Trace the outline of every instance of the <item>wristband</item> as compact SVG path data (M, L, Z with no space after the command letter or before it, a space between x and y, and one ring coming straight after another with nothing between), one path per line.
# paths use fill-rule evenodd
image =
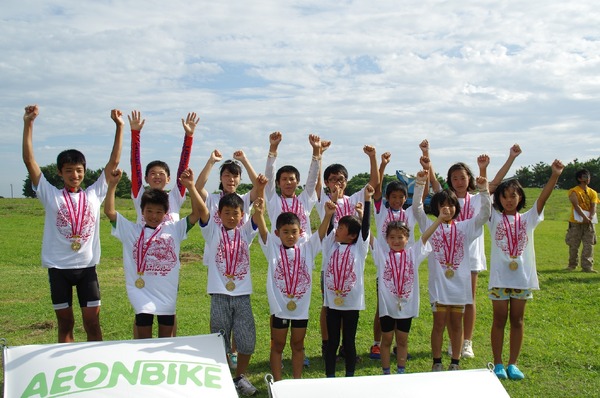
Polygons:
M270 158L276 158L277 156L277 152L273 152L269 151L268 156Z

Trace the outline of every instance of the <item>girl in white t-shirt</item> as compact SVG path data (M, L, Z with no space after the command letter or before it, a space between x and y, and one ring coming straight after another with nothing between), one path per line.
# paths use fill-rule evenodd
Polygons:
M526 302L532 298L532 290L539 290L539 283L537 275L533 237L534 228L544 219L543 210L546 202L553 190L564 167L558 159L551 164L552 173L539 197L530 210L522 214L518 213L525 206L525 193L518 181L514 179L501 183L494 193L494 208L488 224L491 236L491 251L489 293L493 308L493 320L491 332L491 342L495 365L494 371L498 378L503 379L521 380L525 375L517 368L516 364L522 344L524 332L524 314ZM505 324L510 318L510 350L508 366L504 368L502 357Z

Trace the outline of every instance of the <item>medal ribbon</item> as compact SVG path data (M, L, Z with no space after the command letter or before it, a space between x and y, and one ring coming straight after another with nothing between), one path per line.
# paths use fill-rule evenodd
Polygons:
M456 219L458 221L463 221L467 219L470 206L470 195L471 194L467 193L464 199L464 203L459 214Z
M388 208L388 220L391 221L401 221L406 223L407 221L406 213L402 208L399 212L398 210L399 216L397 219L394 214L395 212L390 208Z
M444 251L444 257L446 269L448 267L455 269L454 264L454 259L456 247L456 234L457 236L456 226L454 222L450 222L450 231L449 238L446 234L443 224L440 224L439 228L441 229L442 235L442 239Z
M345 245L346 247L345 251L341 255L340 259L340 252L339 247L334 251L333 256L333 264L334 289L338 292L342 292L345 283L348 265L349 263L350 245Z
M144 239L145 237L145 227L142 228L137 244L136 263L136 268L138 275L143 275L145 271L146 267L146 255L148 250L152 244L153 240L160 231L162 227L158 226L150 237L146 243Z
M282 211L285 212L291 212L298 215L300 208L300 204L295 194L294 194L291 199L292 199L292 206L288 205L286 198L285 199L282 195L281 197L282 207Z
M519 234L521 227L520 215L517 212L514 217L514 232L510 222L506 214L503 214L503 223L506 230L507 246L509 253L510 257L518 257L518 252Z
M406 271L406 254L405 250L401 250L400 252L396 252L390 249L389 254L389 263L391 267L392 273L392 278L394 285L396 289L396 294L398 298L402 298L405 293ZM396 254L398 254L398 259Z
M82 235L81 234L83 224L83 220L87 207L87 197L84 190L79 191L78 196L77 211L69 192L64 187L63 192L63 196L65 200L70 222L71 223L72 235L73 237Z
M221 229L222 235L222 239L225 251L226 274L225 276L229 277L233 277L235 274L235 270L237 265L241 242L240 232L236 229L234 229L234 235L233 242L230 241L229 236L227 232L223 226Z
M295 244L294 248L294 255L293 268L290 270L289 258L288 258L286 249L280 244L280 252L282 260L282 264L287 297L291 298L295 296L298 283L299 279L299 271L301 259L300 253L300 249Z
M344 197L340 200L342 201L342 206L336 206L336 216L336 220L338 220L344 216L352 214L352 209L349 201L348 198ZM336 205L339 203L339 199L336 204Z

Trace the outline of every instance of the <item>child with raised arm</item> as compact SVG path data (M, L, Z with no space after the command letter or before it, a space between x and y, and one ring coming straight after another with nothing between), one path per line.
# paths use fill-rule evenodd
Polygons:
M195 129L200 121L195 112L188 113L186 120L180 119L185 132L183 145L176 177L176 181L177 189L170 190L168 194L169 202L169 209L165 221L175 221L179 220L179 211L186 198L185 193L185 187L179 179L182 172L188 168L193 140L193 136ZM130 124L132 136L131 143L131 193L137 215L137 222L142 223L144 222L140 204L144 188L142 180L140 148L140 135L146 120L141 118L141 112L134 110L128 118ZM170 168L166 162L159 160L155 160L147 164L145 171L144 180L150 188L164 190L166 186L170 181Z
M477 184L482 200L481 210L476 216L470 219L459 221L457 219L460 213L460 205L455 193L448 189L436 193L431 200L431 212L437 218L444 208L450 209L451 220L440 225L433 234L430 240L433 250L429 257L428 265L429 273L429 295L433 313L433 324L431 339L433 362L432 371L443 371L441 356L443 333L447 323L451 331L450 336L452 348L452 359L448 370L459 370L459 362L463 336L462 323L465 304L472 304L473 299L471 291L471 272L468 249L471 241L477 237L482 227L489 218L490 210L490 198L487 186L487 180L483 177L477 177ZM424 186L428 180L427 171L420 171L417 176L413 197L417 202L413 209L422 232L433 223L426 215L423 209L422 197Z
M111 110L111 117L117 127L110 157L103 171L96 182L85 189L81 188L86 169L86 158L80 151L72 149L61 152L57 158L58 175L63 179L64 188L60 189L51 185L44 176L34 156L32 138L34 122L39 113L37 104L25 107L22 151L23 159L29 173L33 189L45 208L45 221L42 246L42 266L48 270L51 297L58 324L58 342L73 342L74 316L72 306L74 285L76 289L82 314L83 325L89 341L102 341L102 335L99 318L101 300L96 268L100 258L99 222L100 218L100 206L107 193L106 173L110 173L117 168L120 159L124 123L121 111L116 109Z
M427 241L440 224L451 220L449 209L443 208L438 217L427 229L416 243L410 239L412 232L407 223L400 220L393 220L386 224L385 239L371 239L372 252L378 275L379 320L382 334L381 351L381 361L383 374L390 374L390 354L393 337L396 337L397 347L396 355L397 363L396 373L401 374L405 373L408 350L408 338L413 318L417 317L419 312L419 284L418 269L420 264L432 250L431 246Z
M281 362L282 355L287 339L288 327L291 327L290 345L292 352L292 373L294 378L301 378L303 366L304 350L304 340L307 328L312 286L312 273L315 257L321 248L321 241L325 237L330 221L330 217L326 217L316 232L306 239L301 240L301 220L294 212L282 212L277 216L274 233L269 233L264 218L264 207L259 199L254 203L255 213L259 215L257 221L262 249L268 262L267 291L271 317L271 348L270 359L271 371L276 381L282 379Z
M356 334L359 316L359 311L365 309L364 284L364 267L369 245L370 229L370 201L375 189L368 184L362 190L364 197L362 221L355 216L351 215L344 216L339 219L337 227L332 229L322 243L324 271L324 305L327 309L327 327L329 335L329 341L326 349L325 372L327 377L335 377L336 355L336 350L340 342L340 333L344 332L342 342L345 354L345 374L348 378L354 376L356 361ZM326 217L333 217L338 209L328 204L326 208Z
M317 181L321 148L320 147L320 137L313 134L309 135L309 141L312 148L312 156L307 181L303 191L297 196L295 192L300 181L300 173L297 168L291 165L284 165L275 172L278 147L283 137L280 132L275 132L269 135L270 146L265 171L265 175L268 180L265 193L268 214L271 220L275 220L283 212L292 212L297 215L301 223L301 233L300 240L307 240L311 235L310 214L317 200L315 189ZM277 228L273 222L272 228L273 232ZM277 194L276 187L280 189L280 195Z
M168 194L162 189L149 189L141 195L141 208L144 224L131 222L115 210L115 191L122 174L121 169L107 175L109 185L104 210L112 225L111 233L123 242L123 258L127 295L134 309L137 332L136 338L152 338L153 319L156 314L158 325L158 337L171 337L174 326L180 267L179 256L181 241L187 238L187 232L191 230L199 218L199 195L194 186L193 172L187 168L180 175L179 179L183 187L189 190L192 203L192 213L187 217L174 222L166 222L168 212L169 200Z
M241 223L245 216L243 199L233 191L221 197L218 203L217 217L213 217L210 209L201 197L200 204L200 225L207 247L211 248L208 257L205 250L204 260L208 268L207 292L211 296L210 329L211 333L223 333L228 355L231 350L230 341L232 333L234 342L237 348L237 365L235 371L234 383L238 392L244 395L253 395L258 391L245 376L251 356L255 349L256 333L250 298L252 291L252 282L250 270L250 257L249 246L258 231L257 226L259 215L256 215L245 223ZM266 181L256 179L255 186L263 192Z
M487 269L486 262L483 228L481 228L481 232L469 247L469 259L471 266L471 289L473 297L473 304L466 304L463 322L464 338L463 345L461 349L461 356L465 358L474 358L472 339L476 320L476 287L479 273ZM469 166L461 162L454 164L449 168L446 179L449 189L455 192L462 210L457 219L462 220L469 219L479 212L481 205L481 197L475 193L475 178ZM515 144L510 148L508 157L489 185L490 194L493 194L496 188L505 177L516 158L521 152L519 145ZM487 155L480 155L477 160L480 175L486 177L490 159ZM434 188L434 192L438 192L442 189L435 178L432 179L430 173L430 180ZM426 140L421 145L426 144L422 149L425 156L429 157L429 146ZM451 344L448 351L451 353Z
M491 250L489 293L493 308L493 321L491 331L491 343L495 366L494 371L499 379L521 380L525 377L516 365L521 349L524 332L524 314L527 301L533 299L532 290L539 290L539 283L537 274L533 235L535 228L544 218L543 209L565 167L558 159L551 164L551 176L533 206L523 214L518 213L525 206L525 193L517 179L505 181L498 186L494 194L494 207L488 225L492 239ZM507 369L504 368L502 356L505 325L510 318L510 351Z

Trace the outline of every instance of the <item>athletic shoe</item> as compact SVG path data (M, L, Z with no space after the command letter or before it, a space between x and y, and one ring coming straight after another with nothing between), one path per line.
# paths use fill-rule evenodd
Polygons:
M228 354L228 362L230 369L234 370L237 369L237 352L233 352L233 353Z
M303 366L307 368L310 366L310 362L308 357L306 356L304 356Z
M451 363L448 368L449 372L450 371L460 370L460 368L458 364L453 364Z
M241 375L237 381L233 380L237 391L241 394L247 396L251 396L255 395L258 391L250 382L244 375Z
M511 364L507 367L506 371L508 378L512 380L521 380L525 378L524 374L520 371L516 365L512 364Z
M504 380L508 378L507 373L503 365L504 364L496 364L494 368L494 372L498 379Z
M372 345L370 349L370 355L369 355L371 359L375 359L376 360L381 358L381 354L380 347L379 345Z
M582 269L582 272L587 273L598 273L598 271L590 268L591 269Z
M397 368L397 374L405 374L406 372L405 368Z
M465 358L474 358L474 355L472 347L472 342L471 340L467 340L465 339L463 343L463 346L461 356Z
M442 363L434 363L432 366L432 372L439 372L444 370L443 365Z

